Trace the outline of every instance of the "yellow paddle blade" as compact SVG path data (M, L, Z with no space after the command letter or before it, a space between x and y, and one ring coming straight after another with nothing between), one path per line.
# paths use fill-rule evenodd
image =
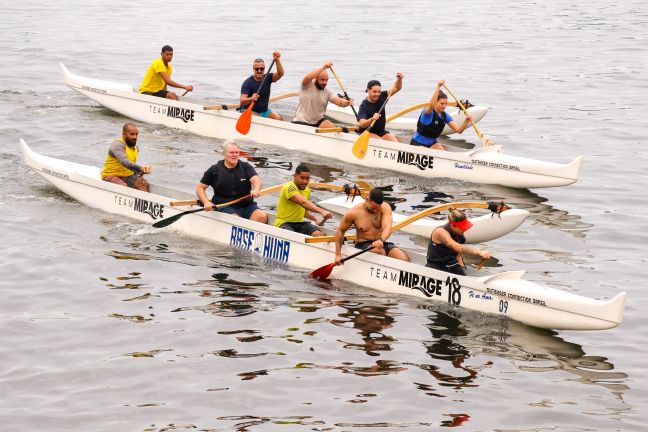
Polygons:
M358 138L355 142L353 146L352 151L353 155L359 159L363 159L367 153L370 136L369 130L365 130Z

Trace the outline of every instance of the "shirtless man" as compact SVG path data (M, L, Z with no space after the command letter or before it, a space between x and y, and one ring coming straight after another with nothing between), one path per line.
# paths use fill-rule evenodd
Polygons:
M366 201L355 206L348 210L341 221L336 232L336 265L342 265L341 249L345 233L353 224L356 229L356 236L355 247L361 249L372 248L371 252L402 260L409 261L407 254L390 242L385 241L391 236L392 220L392 210L388 203L384 202L383 192L379 189L372 189Z

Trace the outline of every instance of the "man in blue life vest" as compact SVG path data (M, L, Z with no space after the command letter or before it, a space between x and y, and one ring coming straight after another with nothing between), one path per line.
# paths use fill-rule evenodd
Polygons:
M153 171L151 166L144 166L136 164L139 150L137 145L138 129L133 123L125 123L122 129L122 137L111 143L105 163L101 174L102 180L148 192L149 190L149 184L143 177L144 174L149 174Z
M175 92L167 91L167 85L189 91L193 91L193 86L189 85L184 85L176 82L171 79L172 69L171 61L173 57L173 50L171 46L166 45L162 48L161 57L152 62L147 71L139 89L140 93L159 97L177 100L178 98Z
M277 120L283 120L281 115L272 111L268 106L271 92L271 84L279 80L284 74L284 69L280 59L281 55L278 51L274 51L273 56L276 66L276 71L266 80L262 88L260 88L265 76L265 61L261 58L255 59L252 66L253 74L244 81L241 88L240 103L240 110L243 111L254 101L254 105L252 109L252 114Z
M450 114L445 111L448 104L447 96L440 89L446 81L440 80L429 102L422 110L417 123L417 129L410 142L411 145L426 147L439 150L445 150L443 146L436 141L444 129L446 124L455 132L460 134L465 130L472 120L472 117L468 115L461 126L458 126Z

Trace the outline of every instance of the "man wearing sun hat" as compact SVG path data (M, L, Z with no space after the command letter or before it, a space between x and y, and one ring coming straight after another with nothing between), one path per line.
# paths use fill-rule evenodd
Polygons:
M451 273L460 275L464 275L462 254L470 254L479 256L484 259L489 259L491 255L488 251L464 245L465 241L464 232L471 228L473 225L461 210L450 208L448 216L448 223L440 227L435 228L432 233L428 244L427 261L426 266Z

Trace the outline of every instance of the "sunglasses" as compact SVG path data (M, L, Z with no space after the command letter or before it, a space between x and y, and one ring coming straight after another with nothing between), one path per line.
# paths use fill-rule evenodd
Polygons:
M256 67L255 66L254 71L259 72L263 72L265 69L265 67Z

